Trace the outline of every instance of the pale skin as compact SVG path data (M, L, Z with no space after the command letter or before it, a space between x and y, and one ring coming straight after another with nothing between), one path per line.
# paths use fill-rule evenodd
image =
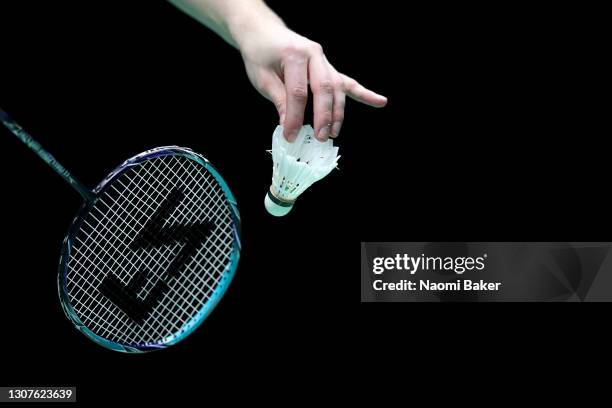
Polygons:
M304 113L308 100L309 86L313 96L313 104L315 137L322 141L339 136L344 119L346 96L367 105L380 108L386 105L387 98L364 87L352 78L337 71L328 61L320 45L288 29L280 18L261 0L170 0L174 5L214 31L229 43L240 51L251 83L263 96L274 103L279 115L279 123L284 126L284 135L287 140L294 141L304 121Z

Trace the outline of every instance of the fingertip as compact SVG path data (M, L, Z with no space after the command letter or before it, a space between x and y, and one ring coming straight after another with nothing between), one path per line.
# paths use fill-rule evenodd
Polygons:
M298 133L298 129L296 128L285 127L283 135L288 142L294 142L297 137Z
M342 122L334 122L331 133L330 137L332 138L336 138L339 136L342 124Z
M381 95L376 94L371 96L367 99L363 99L362 102L370 106L377 108L381 108L386 106L388 101L387 98Z
M321 142L324 142L328 140L330 136L331 128L331 124L327 124L327 125L322 126L318 132L316 133L315 138Z
M378 95L379 99L378 107L382 107L381 108L386 106L388 102L388 98L384 96L380 95L379 96Z

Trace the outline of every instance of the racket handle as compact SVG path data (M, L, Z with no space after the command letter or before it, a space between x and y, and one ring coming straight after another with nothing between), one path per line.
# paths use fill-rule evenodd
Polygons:
M94 197L91 191L82 184L49 153L18 124L4 111L0 107L0 120L4 126L10 130L14 135L33 151L81 195L85 200L89 202L93 201Z

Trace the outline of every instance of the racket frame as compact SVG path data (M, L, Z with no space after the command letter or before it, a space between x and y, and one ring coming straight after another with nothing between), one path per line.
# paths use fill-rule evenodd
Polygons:
M209 315L219 302L227 290L235 274L239 262L241 247L241 222L236 200L225 181L211 163L203 156L187 148L175 146L165 146L149 150L139 154L127 160L111 172L92 192L92 199L86 200L73 220L63 242L60 259L57 284L60 302L66 315L79 331L95 342L109 349L122 352L137 353L163 349L179 342L191 334ZM212 175L219 184L229 204L234 227L234 241L229 263L211 296L197 313L177 332L167 337L159 344L136 345L113 342L98 335L88 328L80 319L71 304L67 288L68 263L75 238L78 233L85 218L93 208L99 196L103 194L112 181L119 177L131 168L145 161L168 155L177 156L183 156L200 164Z

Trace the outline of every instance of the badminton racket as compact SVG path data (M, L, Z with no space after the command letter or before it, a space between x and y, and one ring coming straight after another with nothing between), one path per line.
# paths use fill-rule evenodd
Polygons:
M190 149L176 146L159 147L134 156L116 168L94 189L90 190L82 184L6 113L0 109L0 121L19 139L31 149L83 197L84 203L76 215L63 242L58 275L58 293L64 313L80 331L98 344L113 350L125 352L142 352L163 349L187 337L204 321L225 293L235 273L240 255L240 219L236 201L225 181L207 159Z

